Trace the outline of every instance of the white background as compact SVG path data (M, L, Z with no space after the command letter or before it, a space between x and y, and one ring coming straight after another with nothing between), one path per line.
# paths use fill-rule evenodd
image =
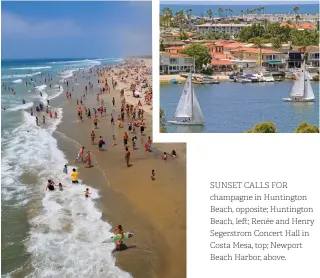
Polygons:
M229 278L233 277L260 278L269 277L279 278L285 277L298 278L302 277L319 278L320 274L319 260L320 240L319 218L320 202L320 192L319 161L320 151L318 134L235 134L231 135L205 134L199 134L197 139L188 142L187 185L187 269L188 277L197 277L200 273L206 273L204 277L219 277ZM221 201L214 203L208 199L213 193L220 194L232 192L234 194L248 194L250 190L254 193L287 194L308 195L309 200L307 205L314 208L315 212L305 217L317 218L314 227L304 229L310 231L310 237L290 238L268 238L272 241L288 242L299 242L303 240L304 249L285 251L273 251L268 253L276 254L285 253L288 261L230 261L222 262L210 260L210 253L217 253L208 246L213 239L209 234L209 230L215 230L230 229L230 226L210 225L210 218L214 216L210 211L210 205L222 205ZM225 191L216 189L210 189L210 181L287 181L289 186L288 190L263 190L259 189L245 190L234 189ZM289 216L284 213L279 215L279 218L285 218ZM277 201L278 205L289 204ZM297 226L285 227L294 230ZM249 253L256 252L249 249ZM258 238L252 238L253 242ZM260 214L261 218L266 215ZM241 237L237 239L241 242Z

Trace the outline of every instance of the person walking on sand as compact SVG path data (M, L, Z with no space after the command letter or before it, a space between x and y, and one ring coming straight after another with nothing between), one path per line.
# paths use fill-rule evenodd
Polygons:
M99 121L97 116L95 116L93 120L95 130L96 128L97 130L97 125Z
M91 138L91 144L94 145L95 137L96 136L93 130L90 136Z
M127 147L128 141L128 136L127 132L125 132L123 138L124 147Z
M104 142L102 137L100 135L98 142L98 150L99 152L103 150L103 144Z
M150 136L148 136L148 139L146 143L145 144L145 150L149 152L151 152L151 144L152 142Z
M74 162L78 162L78 161L81 157L81 162L83 162L83 156L84 150L84 146L82 146L79 151L77 157L74 161Z
M112 112L110 116L111 124L111 125L115 125L114 120L114 119Z
M152 170L151 176L151 180L153 180L154 182L155 178L155 170Z
M86 165L85 163L85 168L90 168L92 166L91 163L91 155L90 151L88 151L86 157L85 156L85 161Z
M130 152L127 146L125 149L125 158L127 166L128 167L131 165L129 164L130 162Z
M113 146L117 145L116 144L116 139L114 134L113 136Z
M115 107L115 98L113 96L112 101L113 107Z

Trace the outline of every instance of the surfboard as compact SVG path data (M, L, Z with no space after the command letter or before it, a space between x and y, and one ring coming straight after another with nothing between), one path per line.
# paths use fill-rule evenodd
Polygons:
M103 241L102 243L112 242L116 242L122 237L120 236L122 235L118 234L114 236L109 239ZM127 240L134 236L134 233L129 232L125 232L127 233L124 233L124 237L123 240Z

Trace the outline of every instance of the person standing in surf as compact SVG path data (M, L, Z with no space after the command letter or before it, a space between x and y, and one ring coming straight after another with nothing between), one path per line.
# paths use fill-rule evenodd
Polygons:
M122 244L122 240L124 239L124 234L122 225L118 225L114 230L114 234L117 235L119 234L120 235L120 239L118 240L116 244L116 248L119 249L121 244Z
M78 173L74 167L71 174L72 183L78 183Z

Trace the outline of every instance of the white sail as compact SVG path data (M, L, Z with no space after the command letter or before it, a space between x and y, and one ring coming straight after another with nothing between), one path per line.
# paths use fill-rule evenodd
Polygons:
M304 98L313 99L315 98L313 90L311 85L310 78L310 74L307 74L307 78L305 84L305 91Z
M204 117L200 106L195 93L193 88L193 114L192 119L194 122L203 123L204 123Z
M191 73L190 73L186 82L181 96L174 116L176 117L180 117L191 118L192 116L192 90Z
M303 63L301 67L301 71L297 74L297 78L291 91L290 96L293 97L302 97L304 96L305 76L305 64Z

